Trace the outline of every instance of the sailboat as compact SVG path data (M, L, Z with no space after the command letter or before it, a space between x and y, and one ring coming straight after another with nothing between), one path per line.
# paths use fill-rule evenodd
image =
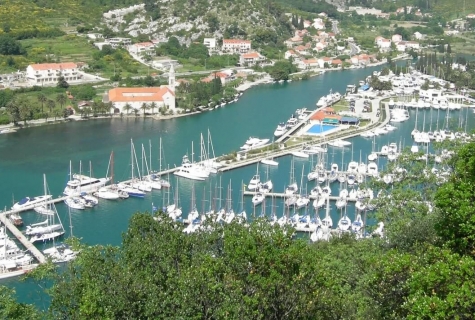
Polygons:
M267 167L266 174L266 182L262 183L260 183L258 187L258 191L261 193L267 193L271 192L273 188L273 184L271 180L269 178L269 170Z
M151 176L147 159L145 152L144 146L142 143L142 174L141 172L142 177L142 181L149 185L152 189L156 190L160 190L162 187L160 181L151 178ZM145 169L147 174L145 176L144 169L144 163L145 165ZM151 143L150 145L150 155L151 153Z
M38 213L45 215L52 215L55 213L52 207L53 205L53 203L48 203L46 200L44 203L34 207L34 210ZM44 194L47 195L48 193L48 188L46 182L46 178L44 174L43 176L43 180Z
M191 202L190 207L190 211L188 214L188 219L184 222L191 224L192 224L195 219L199 218L199 213L196 206L196 200L194 184L192 185Z
M45 221L27 226L25 234L30 236L30 242L35 243L33 242L41 241L45 242L53 239L63 235L65 232L57 211L53 203L51 207L54 213L52 215L48 215ZM44 180L46 180L45 175L44 176Z
M244 196L245 186L242 180L241 182L241 195L240 208L239 212L236 216L236 217L238 220L238 222L242 223L247 220L247 214L244 208Z
M225 217L224 219L227 224L231 223L235 217L235 215L234 211L232 207L232 197L231 180L228 185L228 190L226 200Z
M333 225L333 221L330 215L330 202L329 198L327 198L326 203L326 211L325 216L322 220L322 225L327 228L330 229L331 229Z
M358 213L356 217L355 222L354 220L351 226L352 231L356 233L359 233L362 229L364 225L364 223L363 221L360 213Z
M4 279L21 275L33 269L39 265L37 264L32 264L34 258L30 255L25 253L21 250L18 247L15 243L9 239L7 234L5 231L5 227L0 227L0 279Z
M295 180L294 175L294 163L293 158L291 162L290 179L290 184L286 187L285 192L286 195L292 195L298 193L298 186Z
M127 193L128 195L133 197L144 198L145 194L144 190L139 190L137 181L134 176L134 147L132 139L131 140L131 182L127 184L125 183L119 183L118 185L118 189Z
M301 193L298 197L296 201L295 205L297 208L298 209L305 207L310 203L310 200L308 196ZM303 185L304 168L304 164L302 167L301 184L302 187Z
M51 258L53 263L62 263L70 261L76 258L77 252L73 251L69 246L63 243L57 244L54 242L55 240L53 239L53 247L43 250L44 256ZM70 230L70 236L73 237L71 215L70 209L68 209L69 216Z
M100 188L97 192L93 193L93 195L99 198L103 199L112 200L116 200L122 198L128 198L129 196L127 192L119 190L117 186L117 185L114 184L114 153L112 150L110 157L106 177L108 177L109 171L110 169L111 175L110 177L111 185Z
M166 208L166 212L169 216L170 218L174 220L178 219L181 215L182 214L182 210L180 206L179 207L179 202L178 183L178 179L176 179L176 186L175 191L174 202L173 204L169 204Z

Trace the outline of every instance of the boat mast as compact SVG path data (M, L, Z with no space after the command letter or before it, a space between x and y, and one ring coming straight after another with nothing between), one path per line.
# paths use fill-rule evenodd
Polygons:
M134 177L134 166L133 149L134 151L133 145L133 141L131 138L131 178L133 181Z
M152 149L151 140L149 140L149 155L150 169L149 167L151 173L152 171Z

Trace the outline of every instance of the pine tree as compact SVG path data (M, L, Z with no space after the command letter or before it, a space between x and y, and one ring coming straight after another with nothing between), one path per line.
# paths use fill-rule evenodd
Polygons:
M299 23L299 30L303 30L304 28L304 21L303 17L301 17Z

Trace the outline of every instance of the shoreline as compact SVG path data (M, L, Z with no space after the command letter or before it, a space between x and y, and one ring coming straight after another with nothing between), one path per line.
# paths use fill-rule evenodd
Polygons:
M67 118L52 120L50 118L46 119L29 120L26 125L21 121L17 126L12 123L5 125L0 125L0 134L14 133L21 129L40 126L57 124L74 121L86 121L99 119L130 118L151 118L155 120L168 120L181 117L194 115L202 113L204 111L195 111L191 112L186 112L169 115L161 115L153 114L142 116L144 115L137 115L131 114L127 115L123 114L105 115L99 115L95 117L90 117L84 118L74 115ZM268 74L262 78L252 82L245 82L237 87L236 88L237 91L242 93L250 88L264 84L270 84L275 83ZM357 69L360 68L349 68L345 69L337 68L330 68L326 69L321 69L309 70L309 71L318 72L310 77L318 76L330 71L341 71ZM365 67L374 67L386 64L388 62L376 62L378 63L369 64ZM409 57L405 54L392 59L395 60L403 59ZM289 76L300 74L306 71L300 71ZM210 112L213 109L209 109Z

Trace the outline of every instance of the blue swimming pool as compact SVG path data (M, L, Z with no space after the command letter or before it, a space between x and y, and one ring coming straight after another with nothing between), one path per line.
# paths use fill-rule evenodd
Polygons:
M338 126L329 125L321 124L315 124L307 130L307 133L314 134L320 134L333 129L337 128Z

